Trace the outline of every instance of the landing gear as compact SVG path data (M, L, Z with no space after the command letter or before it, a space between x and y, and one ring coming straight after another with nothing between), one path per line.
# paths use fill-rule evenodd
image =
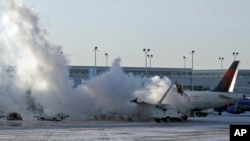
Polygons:
M181 118L183 117L179 118L179 122L183 122L183 118Z
M194 114L198 117L206 117L208 114L207 113L197 112Z
M161 120L160 119L156 119L154 120L158 123L160 123Z
M183 120L187 120L188 118L188 116L186 115L182 117Z
M170 118L168 117L161 119L166 123L170 122Z

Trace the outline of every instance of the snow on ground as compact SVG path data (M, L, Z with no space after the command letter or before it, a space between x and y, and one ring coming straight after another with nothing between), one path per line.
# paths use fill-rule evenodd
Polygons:
M229 128L230 124L250 124L250 114L235 115L227 114L223 114L222 116L214 115L210 115L207 117L191 117L186 121L182 123L179 122L169 123L141 122L115 121L97 121L77 120L67 119L63 121L59 122L45 121L38 121L34 119L19 121L7 121L4 119L0 119L0 140L9 140L22 141L26 140L33 141L50 141L63 140L67 141L69 140L76 141L74 140L89 141L105 141L109 140L114 141L182 141L212 141L216 140L223 141L223 140L228 141L229 139Z

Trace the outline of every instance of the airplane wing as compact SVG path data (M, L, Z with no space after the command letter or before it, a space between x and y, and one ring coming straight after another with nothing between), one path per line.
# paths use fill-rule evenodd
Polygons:
M249 99L250 101L250 97L247 97L246 95L245 99Z
M130 101L130 102L142 105L151 105L153 104L142 101L138 101L138 98L134 98L136 99Z
M173 85L177 83L176 80L174 84L173 82L168 89L166 91L162 97L157 104L159 105L163 103L162 102L173 86ZM134 98L136 99L130 101L130 102L143 105L153 105L153 104L146 102L142 101L138 101L138 98Z

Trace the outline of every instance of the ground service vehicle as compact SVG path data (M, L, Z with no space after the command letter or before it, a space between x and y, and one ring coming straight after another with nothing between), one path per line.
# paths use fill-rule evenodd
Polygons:
M171 122L176 120L177 121L183 122L183 118L182 114L177 111L177 109L173 108L171 105L167 104L162 104L160 105L155 105L155 107L152 107L151 114L151 118L155 120L155 121L159 123L159 122L163 121L164 122Z
M46 116L37 116L38 118L38 120L42 120L43 122L43 120L52 121L59 121L63 120L68 117L70 117L68 115L61 113L56 114L58 115Z
M20 114L16 112L11 112L7 115L6 119L9 120L22 120L22 118Z

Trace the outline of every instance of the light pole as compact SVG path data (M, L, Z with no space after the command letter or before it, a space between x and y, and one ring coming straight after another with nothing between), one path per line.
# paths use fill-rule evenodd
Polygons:
M234 62L236 60L236 56L240 53L236 52L234 52L232 53L234 57Z
M98 47L97 46L94 48L95 54L95 75L96 73L96 51L98 51Z
M183 56L184 64L184 68L186 68L186 58L187 57Z
M193 92L193 56L195 52L193 49L191 53L192 57L192 70L191 83L191 89Z
M224 57L219 57L219 59L221 62L221 71L223 68L223 63Z
M10 56L10 50L8 50L8 55L9 59L8 57L9 60L9 69L11 64L10 63L11 63Z
M151 58L153 58L153 57L152 53L151 55L147 55L147 56L150 60L150 69L151 67Z
M108 67L108 53L105 53L106 59L106 67Z
M144 47L143 51L145 54L145 73L147 76L147 53L151 50L149 49L145 49Z

